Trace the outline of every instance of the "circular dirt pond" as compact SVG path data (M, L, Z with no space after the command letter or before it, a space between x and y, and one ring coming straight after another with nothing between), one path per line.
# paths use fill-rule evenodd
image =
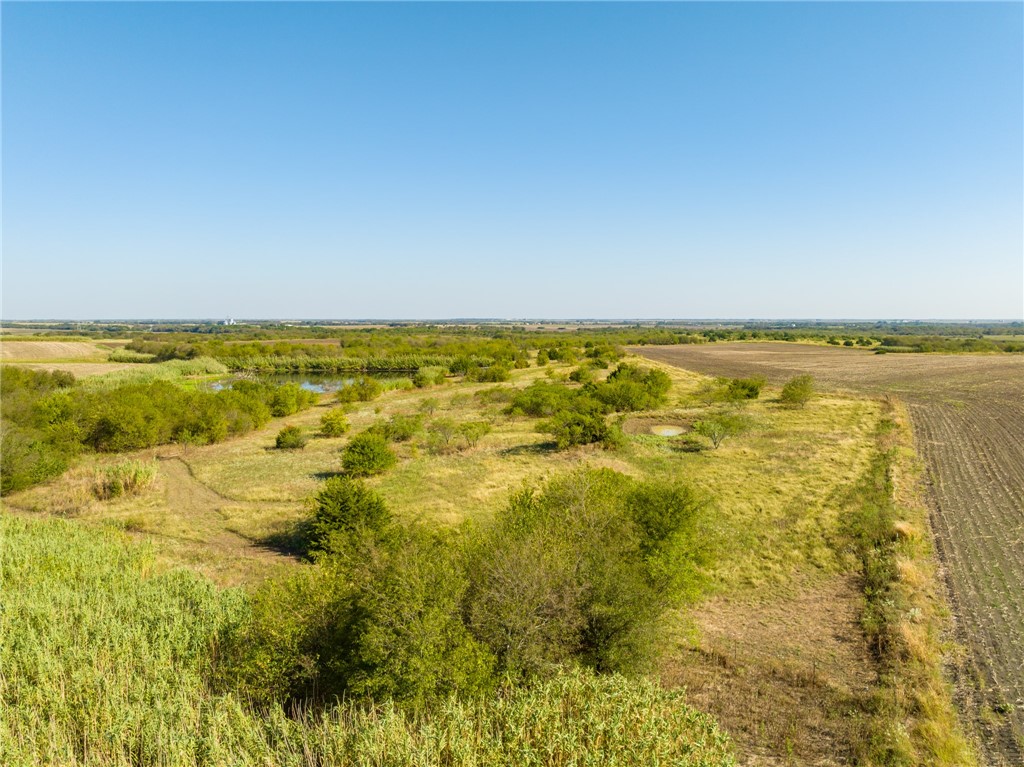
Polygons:
M667 437L672 437L680 435L684 432L684 428L677 425L659 424L650 426L650 432L658 436Z

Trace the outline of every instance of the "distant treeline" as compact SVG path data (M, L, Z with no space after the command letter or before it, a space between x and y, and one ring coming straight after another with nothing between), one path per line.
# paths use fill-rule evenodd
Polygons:
M129 335L132 339L121 356L132 352L152 357L123 358L136 362L213 357L235 370L343 372L402 372L424 367L445 367L445 359L477 358L508 367L522 367L539 352L556 350L551 359L559 359L565 349L579 356L592 347L620 349L627 346L713 343L731 341L825 342L848 347L874 348L883 345L907 351L969 351L1020 352L1024 346L1024 323L780 322L735 323L656 323L601 327L569 323L556 329L496 324L464 325L398 324L391 326L346 327L326 325L286 325L270 323L235 326L216 324L178 324L44 325L55 338L70 332L94 338ZM895 337L901 341L882 343Z
M1024 352L1024 338L1017 340L990 339L971 337L916 336L887 336L881 339L879 351L924 353L933 352Z
M232 388L219 391L187 389L165 380L123 384L107 388L81 385L70 373L38 371L4 366L0 388L0 492L7 493L44 481L65 471L76 456L86 451L109 452L131 451L168 443L205 444L242 434L266 424L271 417L288 415L313 404L318 396L294 384L275 385L246 381L236 382Z

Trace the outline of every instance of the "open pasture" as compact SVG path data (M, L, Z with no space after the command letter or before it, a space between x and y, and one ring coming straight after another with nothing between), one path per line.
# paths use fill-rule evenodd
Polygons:
M733 343L635 349L646 358L713 375L761 375L775 383L803 373L812 374L821 387L898 395L908 404L917 449L926 464L933 505L932 526L944 569L960 640L968 647L970 679L964 693L977 698L972 702L992 764L1017 764L1024 756L1024 572L1024 356L974 355L874 354L866 351L777 343Z

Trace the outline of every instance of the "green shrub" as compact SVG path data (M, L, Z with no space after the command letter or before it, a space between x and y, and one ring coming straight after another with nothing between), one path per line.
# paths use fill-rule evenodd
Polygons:
M365 376L361 376L339 389L336 394L337 401L343 403L363 402L371 401L379 396L383 391L383 386L375 379Z
M364 534L379 536L390 523L391 515L382 497L358 480L343 476L328 478L315 496L313 502L314 510L310 524L310 549L325 551L338 548L343 544Z
M564 410L555 414L555 416L539 425L540 430L552 435L558 448L565 449L575 446L602 442L609 438L611 432L603 414L594 411L588 412L581 412L574 410Z
M549 417L560 411L569 409L573 400L577 397L577 392L565 386L543 381L538 381L514 394L511 402L505 411L506 414L516 416Z
M425 388L431 386L443 384L446 382L447 369L440 367L421 367L412 378L413 384L418 388Z
M350 425L346 414L344 408L333 408L321 417L319 434L324 437L339 437L348 432Z
M94 481L93 492L101 500L137 495L152 484L156 476L156 468L153 463L136 460L127 460L98 470Z
M812 376L808 375L800 375L790 380L783 386L780 399L781 402L787 405L801 407L805 406L810 400L814 393L814 380Z
M691 590L703 548L695 530L704 505L690 490L672 485L639 483L610 470L585 469L550 482L542 491L526 490L516 493L477 542L467 565L472 581L468 597L468 617L473 633L495 653L499 672L519 679L548 674L562 664L577 662L603 672L644 670L652 659L652 632L664 608Z
M317 394L294 383L287 383L274 388L269 401L272 415L276 417L288 416L314 405L318 400Z
M757 377L755 378L744 378L728 379L726 386L726 398L731 401L753 400L758 398L761 390L766 383L764 378Z
M671 379L666 373L657 369L648 370L622 362L607 378L604 382L586 385L584 392L618 412L626 412L653 409L663 404L671 387Z
M582 366L574 369L569 376L569 380L575 382L584 384L593 382L595 380L594 369L590 366Z
M67 469L74 451L65 449L53 444L48 435L41 430L26 428L4 421L0 426L0 493L5 494L17 491L59 475Z
M421 415L403 415L399 414L393 416L386 421L379 421L367 430L369 433L381 435L385 440L393 442L404 442L410 440L423 429L423 420Z
M492 686L493 658L488 650L470 634L462 620L462 608L469 581L457 555L457 543L450 532L414 528L398 533L398 539L386 555L370 559L365 574L357 578L353 624L345 632L353 641L342 649L333 665L346 670L346 694L373 700L392 699L418 709L453 695L477 696Z
M299 426L286 426L276 435L275 446L278 449L301 449L305 447L309 439Z
M492 431L492 425L486 421L473 421L460 424L458 428L459 433L463 436L470 447L476 446L480 439Z
M509 381L511 376L508 366L495 364L486 367L476 366L469 368L465 375L465 380L472 382L493 383Z
M374 476L382 473L396 464L397 458L393 451L389 448L386 440L378 434L364 432L356 436L342 450L342 464L346 473L354 477Z
M428 446L432 452L439 453L449 452L455 449L454 441L459 434L459 425L453 420L449 418L437 418L430 423L427 428L428 436Z

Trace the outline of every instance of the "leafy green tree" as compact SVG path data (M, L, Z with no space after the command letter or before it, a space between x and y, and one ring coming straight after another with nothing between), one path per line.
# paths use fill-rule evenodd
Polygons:
M365 432L356 436L342 449L342 464L346 473L353 477L373 476L382 473L395 465L397 461L397 457L389 447L385 439L377 434Z
M685 591L683 579L694 576L693 552L698 551L698 520L704 505L688 490L678 486L644 484L609 470L584 469L551 482L540 492L529 488L516 493L473 547L467 565L472 580L467 599L469 624L474 634L491 649L498 661L498 671L518 679L550 674L560 664L576 661L601 671L633 671L645 668L651 659L652 633L662 611Z
M652 409L662 405L671 386L671 378L658 368L649 370L622 362L607 378L604 382L586 385L584 392L618 412L625 412Z
M472 421L460 424L458 428L459 432L466 440L467 444L471 447L475 447L481 438L492 432L492 425L486 421Z
M707 439L711 442L713 449L717 449L725 439L740 434L749 428L748 420L739 415L723 413L708 416L694 423L693 432Z
M450 449L454 440L459 434L459 426L455 421L449 418L437 418L430 423L427 430L435 444L442 449Z
M469 580L456 555L457 545L450 533L415 528L404 532L386 556L370 560L364 580L357 588L355 600L357 618L347 632L353 641L334 663L345 671L347 694L377 700L391 698L417 710L454 694L476 696L492 686L493 657L486 647L471 636L462 619L462 607Z

